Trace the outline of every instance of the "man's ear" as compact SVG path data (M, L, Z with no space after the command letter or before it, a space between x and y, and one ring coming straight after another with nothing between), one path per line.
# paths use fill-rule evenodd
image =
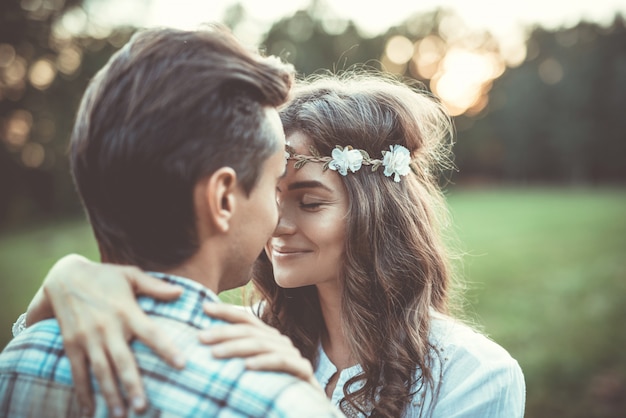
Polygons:
M218 232L227 232L230 228L230 222L236 208L237 198L236 194L237 190L237 176L235 171L230 167L222 167L209 176L205 190L205 200L208 211L207 215L211 223Z

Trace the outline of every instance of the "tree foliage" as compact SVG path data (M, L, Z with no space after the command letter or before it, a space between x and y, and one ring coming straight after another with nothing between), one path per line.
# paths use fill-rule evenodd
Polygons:
M531 32L527 45L527 59L517 67L509 68L487 88L486 107L473 114L469 112L456 118L459 129L456 148L458 171L454 179L459 183L482 181L505 181L521 183L571 183L575 184L622 183L626 180L626 119L622 115L626 106L626 34L623 20L619 15L609 27L583 22L574 27L553 31L537 28ZM401 35L418 45L419 41L434 34L444 38L441 34L444 22L452 13L440 10L429 14L411 16L403 23L374 38L363 38L352 22L329 22L314 2L312 6L274 24L263 43L267 52L277 55L294 64L301 74L306 75L322 70L341 71L363 62L374 69L385 69L384 54L386 42L394 36ZM405 78L415 78L432 87L434 80L420 75L410 64L406 66L391 69ZM485 51L498 54L498 49L491 34L482 33L472 42ZM330 25L342 30L331 32L324 29Z
M87 19L81 7L82 0L23 0L0 2L0 225L5 218L15 222L22 222L45 216L55 216L79 210L78 199L73 189L65 151L78 103L89 80L108 58L128 37L131 30L123 28L105 32L106 39L87 36L74 36L63 27L63 19Z
M582 22L574 27L550 31L536 27L528 36L526 60L505 69L501 52L490 33L469 33L451 12L442 10L412 16L383 34L370 37L352 22L329 15L322 2L314 0L310 6L273 24L262 41L262 49L294 64L301 76L323 71L339 72L356 66L393 72L407 79L417 79L436 93L443 92L440 69L444 55L457 47L473 48L474 58L481 55L502 66L502 71L480 85L476 102L457 109L456 183L489 182L602 184L608 182L623 184L626 179L626 119L622 116L626 105L626 27L619 15L609 27ZM98 35L71 35L64 25L85 17L81 0L23 0L0 2L0 223L26 221L43 216L56 216L80 210L69 174L65 151L78 103L89 80L115 50L127 40L134 28L105 29ZM223 18L235 31L245 30L246 12L241 6L233 6ZM404 63L393 63L387 55L389 44L394 37L411 50ZM421 47L428 41L439 50L440 56L425 70L416 63L426 54ZM461 80L473 78L473 72L457 64Z
M529 39L529 57L520 67L509 70L495 82L491 94L491 104L471 128L460 133L457 153L462 171L459 177L480 176L519 182L555 182L573 184L625 183L626 177L626 119L623 115L626 104L626 31L623 18L618 17L609 28L583 22L572 28L552 32L539 28L534 30Z

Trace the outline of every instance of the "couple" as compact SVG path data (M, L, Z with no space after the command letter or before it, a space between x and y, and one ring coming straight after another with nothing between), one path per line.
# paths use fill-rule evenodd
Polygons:
M449 118L431 97L381 77L324 77L290 88L293 73L279 62L249 53L229 34L218 28L207 31L150 30L136 35L92 81L83 99L72 137L72 170L106 266L69 256L56 263L28 309L26 329L0 354L0 411L9 416L80 416L79 402L97 416L142 412L148 416L340 416L336 406L347 416L522 417L524 406L524 379L517 363L498 345L449 316L450 268L442 237L446 208L436 181L436 169L451 128ZM261 299L256 316L218 302L216 293L245 284L251 277ZM151 273L149 277L137 269L112 264L133 265ZM141 294L138 308L131 292Z

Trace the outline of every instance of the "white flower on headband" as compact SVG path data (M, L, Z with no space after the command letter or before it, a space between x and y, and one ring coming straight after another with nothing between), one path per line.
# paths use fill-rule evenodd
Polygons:
M352 147L346 147L342 149L338 147L332 150L332 159L327 166L332 170L338 171L341 175L346 176L348 168L353 173L357 171L361 168L363 161L363 154L358 150L352 149Z
M384 158L382 163L385 168L384 173L385 176L389 176L394 175L394 182L400 182L400 176L404 176L408 174L410 170L411 157L408 149L400 145L394 145L390 147L390 151L383 151Z
M295 160L294 168L299 169L309 162L323 163L322 170L326 170L329 168L340 173L341 175L346 176L349 170L354 173L361 169L363 165L370 165L372 173L376 171L382 166L384 167L384 175L388 177L394 175L394 182L400 182L400 176L406 176L411 170L411 156L409 150L403 146L399 145L391 145L389 151L382 151L383 160L371 158L365 150L359 149L355 149L351 146L343 147L338 145L331 153L332 157L328 156L322 156L313 146L309 147L310 155L300 154L296 152L294 148L287 144L286 149L289 160Z

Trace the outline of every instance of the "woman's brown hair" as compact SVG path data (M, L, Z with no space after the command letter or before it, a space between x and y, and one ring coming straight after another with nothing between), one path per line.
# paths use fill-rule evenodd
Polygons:
M397 417L402 415L415 392L425 384L437 393L431 371L434 351L429 343L430 318L433 311L448 313L451 277L450 258L443 240L443 230L447 222L447 210L438 182L439 169L448 167L452 130L451 120L439 102L429 94L380 75L371 76L348 73L341 76L322 75L300 83L294 90L292 98L280 112L286 135L298 132L306 134L321 155L330 155L336 144L366 150L372 158L381 158L381 151L389 149L390 145L401 145L411 150L413 171L399 182L384 176L381 169L373 173L368 166L342 177L349 199L346 227L344 262L340 272L343 288L342 320L353 358L361 365L364 372L351 378L345 386L341 408L348 416L357 411L373 417ZM315 363L318 349L325 328L315 286L284 290L276 285L268 259L264 255L256 265L253 281L265 302L261 317L291 338L303 355Z

